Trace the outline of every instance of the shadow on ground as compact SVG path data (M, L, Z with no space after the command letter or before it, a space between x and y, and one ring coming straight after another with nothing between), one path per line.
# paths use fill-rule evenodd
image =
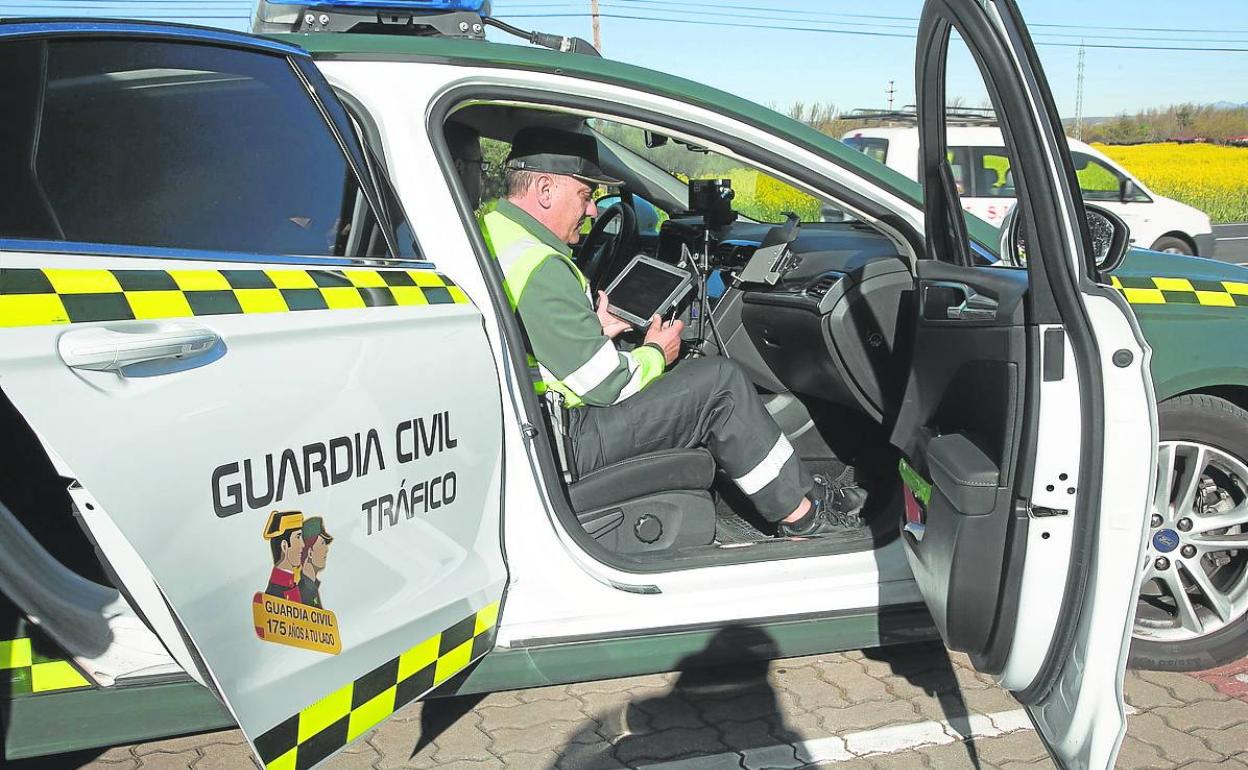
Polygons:
M922 689L926 695L937 700L945 721L961 735L971 735L970 713L947 650L938 640L932 642L862 650L863 655L871 660L887 663L894 675L905 679L910 685ZM971 767L980 768L978 751L972 739L963 741Z
M791 745L803 738L786 724L774 690L768 679L769 660L778 653L772 638L760 630L738 626L725 628L714 635L705 649L680 660L680 673L670 690L660 695L633 700L618 712L600 715L600 727L586 726L567 743L558 770L609 768L650 764L690 757L737 753L781 746L779 759L792 764L795 755ZM727 664L722 661L744 654L746 661Z

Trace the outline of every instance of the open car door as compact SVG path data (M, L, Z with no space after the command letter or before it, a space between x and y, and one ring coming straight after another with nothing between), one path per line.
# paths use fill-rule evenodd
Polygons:
M1042 738L1061 767L1111 768L1125 729L1122 681L1149 514L1156 459L1156 410L1149 374L1149 351L1126 303L1099 280L1088 223L1060 121L1031 41L1013 0L927 0L919 27L916 76L926 217L926 259L917 261L915 334L910 376L892 439L901 450L907 512L901 536L916 580L948 647L968 653L977 668L998 678L1027 708ZM1001 260L991 265L969 241L958 197L967 174L945 142L948 108L983 98L994 106L1010 157L984 181L1018 196L1012 224L1003 236Z
M6 200L0 236L0 388L33 429L70 491L75 508L120 588L185 670L223 699L267 769L304 770L319 763L401 707L461 671L491 648L506 577L500 542L502 398L481 315L460 288L400 239L408 229L360 150L345 113L304 51L244 35L146 23L46 23L0 25L0 55L11 100L3 118Z

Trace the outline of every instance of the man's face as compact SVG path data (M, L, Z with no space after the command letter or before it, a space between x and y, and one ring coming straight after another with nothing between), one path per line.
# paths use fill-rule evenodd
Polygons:
M551 217L551 229L560 239L569 244L574 244L579 240L581 224L585 217L594 218L597 214L597 209L592 198L593 187L571 176L553 176L554 184L552 192Z
M324 537L318 537L314 542L309 551L307 560L318 573L325 568L329 544Z
M304 543L301 532L295 531L291 535L288 541L283 548L283 558L282 563L287 566L294 567L299 565L299 558L302 553Z

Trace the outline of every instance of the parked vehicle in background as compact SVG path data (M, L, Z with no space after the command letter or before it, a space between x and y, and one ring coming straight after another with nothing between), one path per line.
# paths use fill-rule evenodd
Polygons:
M1210 257L1215 254L1215 238L1209 216L1195 208L1155 193L1107 156L1081 141L1067 138L1084 199L1104 207L1121 217L1130 228L1133 245L1164 252ZM995 126L962 126L949 128L949 159L965 210L995 225L999 225L1016 200L1014 181L1000 129ZM858 128L845 134L842 141L911 178L918 178L919 142L917 129L913 127Z

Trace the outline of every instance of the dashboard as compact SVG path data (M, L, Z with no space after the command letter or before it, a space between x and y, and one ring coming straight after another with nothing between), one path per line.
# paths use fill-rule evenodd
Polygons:
M708 266L719 273L725 287L711 311L728 355L741 364L759 387L774 392L788 392L849 406L880 421L892 410L904 387L905 355L899 348L898 328L906 328L913 311L913 280L909 267L890 239L865 223L854 221L804 224L794 233L783 258L774 265L768 281L743 281L741 275L758 276L758 268L745 272L755 256L769 261L781 249L769 248L777 238L777 226L740 221L708 231L699 216L666 220L653 247L659 259L677 264L684 253L708 254Z

